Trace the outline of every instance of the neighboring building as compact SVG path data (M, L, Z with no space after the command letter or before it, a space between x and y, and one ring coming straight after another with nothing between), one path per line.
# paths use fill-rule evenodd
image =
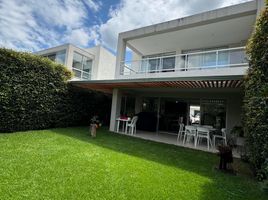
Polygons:
M99 80L110 79L114 78L116 57L113 54L101 46L97 46L92 48L86 49L79 48L71 44L66 44L59 46L55 47L36 52L36 54L41 55L50 59L56 62L64 65L73 72L75 77L74 80Z
M172 133L178 132L178 119L185 124L195 124L210 125L217 129L226 128L228 135L234 126L242 126L242 106L244 89L242 85L244 76L248 68L248 62L245 52L245 46L254 29L254 25L259 12L264 6L264 0L256 0L202 13L121 33L118 39L116 68L113 80L72 81L75 86L112 93L112 103L110 127L110 131L117 131L116 119L122 114L130 115L139 114L137 129L141 130L152 131L159 133L164 132ZM132 50L132 60L125 60L126 47Z

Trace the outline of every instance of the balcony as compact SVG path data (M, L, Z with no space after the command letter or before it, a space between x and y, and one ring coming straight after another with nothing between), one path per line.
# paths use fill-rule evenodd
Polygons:
M200 51L191 53L181 54L173 54L165 56L155 57L147 57L140 60L125 61L121 62L120 67L120 78L139 78L162 77L171 77L193 75L215 75L215 72L220 73L225 73L227 69L229 73L231 69L243 69L240 73L244 73L246 68L248 67L248 61L245 52L245 47L235 47L237 48L220 49L208 51Z

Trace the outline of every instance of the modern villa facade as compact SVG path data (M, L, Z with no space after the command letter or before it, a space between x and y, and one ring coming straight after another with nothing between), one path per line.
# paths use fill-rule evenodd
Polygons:
M248 63L245 48L247 42L254 29L254 25L260 11L265 5L263 0L255 0L244 3L214 10L174 20L120 33L118 39L116 65L114 77L109 80L71 81L76 86L104 92L112 93L112 104L110 126L110 131L117 132L117 121L120 116L129 116L138 115L137 130L161 133L177 133L179 129L178 123L208 125L219 130L225 128L228 135L235 126L242 126L243 80L248 68ZM128 47L132 52L132 60L126 60L126 51Z
M110 79L114 78L116 58L113 54L106 49L99 45L91 48L83 49L75 46L71 44L66 44L55 47L36 52L36 54L46 57L56 62L64 65L74 73L74 80L101 80Z

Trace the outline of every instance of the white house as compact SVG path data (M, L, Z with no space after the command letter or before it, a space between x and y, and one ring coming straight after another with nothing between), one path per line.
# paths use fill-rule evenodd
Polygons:
M229 134L234 126L242 126L241 122L243 94L243 80L248 68L248 62L245 52L245 46L253 30L256 19L260 11L264 6L264 0L255 0L244 3L214 10L121 33L118 38L116 68L113 80L92 80L72 81L74 85L100 91L112 93L112 103L110 127L110 131L117 131L118 117L125 115L129 116L138 115L137 129L145 131L160 133L177 133L179 129L179 121L185 124L193 124L208 125L220 130L224 127ZM126 47L132 50L132 60L126 60Z
M85 49L80 48L75 46L71 44L66 44L55 47L36 52L36 54L44 56L49 58L54 61L64 65L72 71L74 72L75 78L72 80L99 80L112 79L114 78L116 58L113 54L106 49L99 45L91 48Z

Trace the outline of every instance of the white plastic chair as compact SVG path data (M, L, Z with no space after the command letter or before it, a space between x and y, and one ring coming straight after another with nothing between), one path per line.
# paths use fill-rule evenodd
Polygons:
M125 132L128 133L128 128L132 129L131 130L131 134L132 136L135 132L136 135L136 125L138 118L137 116L134 116L131 121L131 122L126 124L126 127Z
M185 133L184 129L184 125L185 124L181 123L179 125L179 130L177 139L177 143L181 138L182 137L183 137Z
M192 138L194 139L194 145L196 148L196 128L195 126L191 126L187 125L186 127L185 125L185 132L183 141L183 145L185 144L186 140L188 140Z
M223 128L221 130L221 134L223 135L213 135L213 144L215 148L215 144L216 138L223 140L224 144L227 145L227 143L226 130L227 129Z
M212 147L212 143L210 137L209 129L207 128L201 127L197 127L197 142L199 145L200 139L201 139L205 138L207 141L207 147L209 151L210 144Z

